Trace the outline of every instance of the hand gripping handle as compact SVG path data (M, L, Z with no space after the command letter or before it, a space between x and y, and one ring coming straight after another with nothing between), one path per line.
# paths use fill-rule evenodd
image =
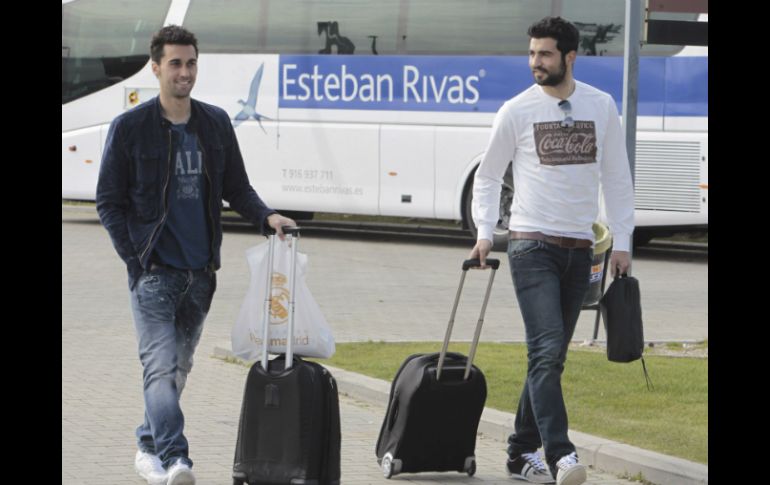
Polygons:
M285 235L299 235L301 227L289 226L282 226L282 230ZM276 231L272 227L268 227L263 233L267 236L275 235Z
M469 259L464 261L462 267L463 271L466 271L471 268L478 268L481 266L480 259L476 258L477 259ZM485 260L488 267L492 267L492 269L497 270L499 267L500 261L497 259L489 258Z

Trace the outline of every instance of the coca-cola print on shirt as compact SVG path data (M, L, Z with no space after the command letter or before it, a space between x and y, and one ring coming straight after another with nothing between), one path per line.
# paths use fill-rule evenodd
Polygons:
M537 152L542 165L563 165L596 163L597 150L595 125L593 121L575 121L573 127L563 127L560 121L550 122L534 123L534 133Z

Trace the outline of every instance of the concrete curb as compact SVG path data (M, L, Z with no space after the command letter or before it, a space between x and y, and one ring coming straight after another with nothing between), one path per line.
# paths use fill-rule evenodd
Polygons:
M570 429L569 436L576 447L582 463L592 466L597 469L616 474L634 476L641 473L644 479L658 485L692 485L708 483L708 466L583 433ZM387 405L391 384L387 381L370 377L335 367L325 365L337 380L339 391L344 394L363 401L379 405ZM513 431L514 414L485 407L479 425L479 432L504 443ZM236 359L226 344L214 348L214 357L226 359Z

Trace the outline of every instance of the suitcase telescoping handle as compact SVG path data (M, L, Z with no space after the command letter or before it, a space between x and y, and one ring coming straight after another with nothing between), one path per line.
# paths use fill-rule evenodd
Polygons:
M468 269L480 267L480 259L470 259L463 262L460 282L450 316L446 333L437 368L436 379L440 379L441 373L446 355L453 327L457 309ZM468 357L464 375L464 379L468 379L478 343L485 313L495 275L500 263L500 260L488 258L485 265L492 268L486 289L483 303Z
M296 267L297 245L295 239L299 238L300 227L285 226L281 228L285 235L289 236L289 241L291 248L291 256L289 280L290 299L289 303L288 314L289 319L287 331L287 335L285 369L291 368L293 360L295 295L295 277ZM266 232L269 238L267 281L266 287L267 289L263 312L263 332L262 367L266 372L268 368L268 353L269 333L272 298L272 279L274 259L273 257L276 239L275 231L270 227Z
M285 235L299 236L300 231L300 227L290 226L282 226L282 230ZM271 227L268 227L265 231L265 235L271 236L276 234L275 230Z

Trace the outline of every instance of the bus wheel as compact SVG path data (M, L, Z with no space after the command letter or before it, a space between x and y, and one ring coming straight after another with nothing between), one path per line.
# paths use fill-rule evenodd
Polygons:
M511 206L514 194L514 188L512 174L512 165L509 164L503 178L503 182L501 192L498 223L494 230L493 250L498 251L506 251L509 239L509 224L511 213ZM466 224L475 239L477 236L477 230L472 217L473 177L472 177L466 190L464 202L464 213L466 220Z

